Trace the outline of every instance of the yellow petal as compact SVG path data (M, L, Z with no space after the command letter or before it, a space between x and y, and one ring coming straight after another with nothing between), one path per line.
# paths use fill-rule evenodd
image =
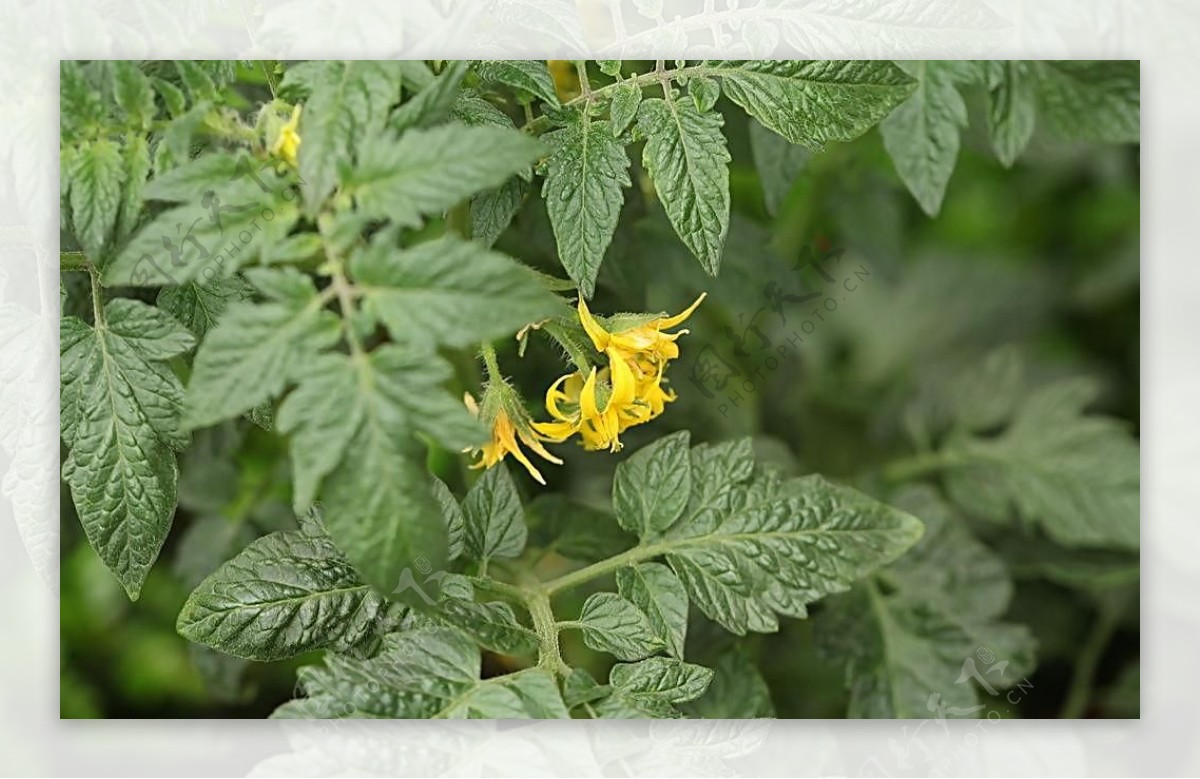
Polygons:
M564 441L579 429L578 421L560 421L558 422L534 422L533 426L536 431L550 440L556 442Z
M571 400L571 392L562 390L562 385L578 376L577 372L565 375L556 380L547 391L545 401L546 411L557 420L567 420L571 416L561 411L558 403Z
M560 465L564 462L559 458L548 451L536 437L527 434L521 431L518 431L519 440L542 458L556 465Z
M603 351L608 347L612 337L591 314L583 297L580 296L578 304L578 313L582 326L598 351Z
M683 322L689 317L705 298L707 293L702 293L693 304L676 316L661 319L656 322L659 329L665 329L673 327Z
M632 371L624 358L615 349L609 349L606 353L610 360L610 373L612 385L612 393L607 404L606 409L625 406L632 402L636 394L636 383Z
M581 391L580 398L580 411L583 419L594 419L600 414L596 404L596 384L597 372L595 367L593 367Z

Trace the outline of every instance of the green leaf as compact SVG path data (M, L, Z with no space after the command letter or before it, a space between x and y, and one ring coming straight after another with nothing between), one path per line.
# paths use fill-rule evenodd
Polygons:
M728 229L730 204L728 167L730 157L722 131L723 119L719 113L699 113L690 101L667 101L655 98L642 101L638 113L639 128L647 138L643 153L643 163L652 178L669 220L680 238L709 274L715 276L719 270L722 251Z
M648 619L655 636L665 644L669 653L682 661L687 629L688 611L687 593L682 583L668 567L659 563L642 563L617 570L616 578L619 594L639 608Z
M388 133L377 134L365 140L349 185L364 215L390 221L404 227L419 227L425 216L440 214L471 195L501 185L511 176L525 169L542 153L542 144L517 130L490 126L469 127L457 123L428 129L410 130L398 138Z
M970 512L999 521L1007 519L1013 506L1023 520L1040 524L1053 539L1067 546L1108 546L1137 549L1140 535L1139 508L1140 501L1139 448L1124 425L1116 420L1083 412L1099 394L1099 388L1092 380L1063 380L1034 392L1020 404L1011 423L1000 436L985 438L961 438L949 443L944 453L948 463L946 486L953 499Z
M1033 134L1036 117L1036 104L1032 74L1027 63L1016 61L988 62L987 85L987 127L994 151L1003 165L1009 168L1024 150Z
M191 281L181 285L163 287L156 300L157 305L171 314L200 339L216 326L225 310L232 304L249 298L253 292L252 286L239 276L215 279L212 283L202 285Z
M544 62L539 60L486 60L477 62L474 69L485 82L500 83L528 93L548 104L555 107L559 105L552 78Z
M686 508L691 492L691 476L689 442L689 432L682 431L662 438L643 448L617 466L613 484L613 505L619 522L625 530L645 540L651 540L660 535L680 517Z
M158 77L151 79L155 91L162 99L165 107L172 118L177 118L187 111L187 100L182 90L170 82Z
M93 263L102 264L112 246L112 232L120 210L122 189L126 176L120 147L105 138L82 145L72 160L70 168L65 171L71 211L71 220L76 238Z
M599 716L606 718L669 718L681 716L674 705L694 700L704 693L712 679L713 673L710 669L668 658L655 657L631 664L616 664L610 672L609 682L613 692L594 706Z
M474 602L474 588L466 577L448 573L442 581L441 599L428 611L434 618L463 630L485 648L498 653L512 655L531 655L537 652L538 638L535 632L519 623L510 605L503 602Z
M916 83L896 65L888 61L818 60L761 60L709 63L711 72L722 79L725 93L755 119L793 143L803 144L815 152L831 141L848 141L860 136L881 120L912 93Z
M484 192L474 197L471 202L472 234L473 239L488 247L492 246L499 237L509 226L523 204L529 185L519 178L512 178L501 186Z
M714 673L711 682L703 695L683 707L686 715L706 719L738 719L771 718L775 717L775 708L770 695L770 690L758 667L741 651L734 649L722 654L713 669Z
M609 653L622 660L640 660L664 648L666 642L657 636L649 618L634 603L615 593L602 592L591 595L584 604L578 623L586 645L595 650Z
M175 506L177 471L174 449L182 446L187 437L179 431L179 412L184 394L179 381L165 361L191 348L194 339L165 313L134 300L118 299L105 304L102 319L95 328L72 316L61 320L62 436L69 449L62 468L86 537L132 599L136 599L169 530Z
M599 685L587 671L579 668L573 668L563 684L563 697L568 710L605 697L610 693L610 689L605 685Z
M511 335L527 324L548 317L558 311L559 299L540 284L535 276L512 259L476 244L448 236L398 251L385 236L351 258L350 269L355 281L368 286L364 301L365 310L383 322L394 339L403 342L420 342L464 346Z
M193 102L210 100L216 97L216 86L212 79L199 62L190 60L175 60L174 64L184 85L189 93Z
M621 136L636 117L642 97L642 92L641 88L631 83L622 83L614 86L609 108L611 129L614 136Z
M800 145L791 143L784 138L766 129L761 124L751 123L749 132L751 152L763 191L764 204L768 214L775 216L802 171L812 157L812 152Z
M435 498L441 507L443 519L447 529L448 542L447 547L447 560L452 561L461 556L464 548L465 524L465 517L459 503L449 489L441 480L434 477L432 487Z
M125 175L125 180L114 235L114 244L121 244L137 228L140 219L143 202L143 192L151 166L149 146L144 137L138 136L129 139L123 150L122 164Z
M940 209L947 184L953 171L960 144L960 130L967 125L967 110L956 84L965 79L963 64L951 61L921 61L905 66L918 80L918 89L880 124L885 146L902 180L927 214L934 217Z
M557 493L544 494L536 496L526 509L526 517L529 524L530 543L572 559L593 562L615 556L635 545L636 539L621 528L612 514L572 501L565 495Z
M415 434L424 433L455 449L478 441L485 434L463 405L439 387L450 375L449 367L436 354L387 345L365 356L326 354L307 361L299 386L281 403L277 423L280 430L292 436L289 445L295 476L295 507L305 507L318 495L323 502L328 533L370 583L382 592L392 592L401 582L406 571L440 569L446 550L448 529L442 518L442 510L422 466Z
M700 76L689 79L688 90L697 110L702 113L712 110L715 106L720 94L720 88L718 82L708 77Z
M298 130L302 140L298 155L298 163L308 214L315 214L320 205L340 182L341 170L352 164L355 148L359 141L377 132L383 127L389 107L399 100L400 80L392 67L386 62L365 60L361 61L329 61L314 81L311 94L302 113Z
M1106 143L1137 143L1140 139L1140 63L1134 60L1091 61L1062 60L1037 62L1037 83L1039 114L1056 134L1067 139Z
M667 528L642 537L640 560L663 555L684 585L691 600L709 617L740 636L748 631L773 632L778 628L777 614L799 618L807 615L807 604L833 593L845 591L851 583L896 558L920 537L923 525L913 517L845 487L831 484L819 476L785 479L772 471L755 467L749 439L714 446L702 445L693 449L687 465L672 455L674 479L688 471L691 492L683 514ZM682 437L662 445L672 452Z
M567 126L548 135L546 139L553 149L548 162L543 194L563 266L586 298L592 294L597 273L615 231L624 199L623 188L630 186L628 170L630 162L622 143L616 139L608 123L594 120L585 113L573 118Z
M513 558L519 556L525 547L527 535L521 503L514 484L505 466L501 463L485 472L468 491L462 505L464 516L464 550L471 558L482 561L495 557L506 557Z
M389 121L389 125L392 130L398 132L415 127L428 127L442 122L448 117L456 103L462 83L469 66L469 61L459 60L450 63L434 80L396 110Z
M339 320L333 313L323 310L315 297L309 302L238 303L228 307L217 326L209 332L196 356L189 385L183 424L189 428L203 427L239 415L280 394L286 385L306 374L314 357L337 340L340 330Z
M279 532L257 539L206 579L192 592L179 614L176 628L183 637L235 656L258 661L280 660L315 649L330 648L340 651L360 650L374 641L396 620L395 606L365 585L329 539L296 531Z
M104 279L107 285L150 286L181 284L195 279L208 283L217 278L230 276L237 269L254 261L262 249L282 239L300 217L294 198L287 186L270 187L266 193L255 180L225 181L221 187L191 192L198 200L162 212L137 233L107 267ZM182 195L189 184L183 180L161 185L159 177L148 185L148 197Z
M905 556L881 572L878 580L858 585L850 594L832 598L819 618L815 630L827 655L845 664L850 700L849 717L897 718L978 716L984 707L971 680L971 671L978 671L977 678L997 689L1011 688L1033 669L1034 642L1027 628L997 621L1007 609L1013 589L1003 562L977 540L930 488L911 488L897 495L895 502L921 515L929 527L926 536Z
M149 80L139 67L136 61L116 60L111 63L114 81L114 98L118 108L126 114L132 127L141 129L147 127L156 114L155 96Z
M272 716L278 718L477 718L496 719L567 718L568 714L551 672L537 667L503 676L480 680L481 660L477 645L460 631L446 627L421 627L386 636L383 652L368 661L328 656L323 667L310 666L300 669L300 680L308 697L283 704Z

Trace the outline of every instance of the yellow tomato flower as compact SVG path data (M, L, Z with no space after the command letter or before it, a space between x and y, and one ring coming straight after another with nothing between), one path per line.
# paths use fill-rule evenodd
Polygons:
M546 409L554 421L546 423L534 423L534 429L551 440L562 441L578 431L585 449L592 450L607 449L613 452L621 450L620 432L651 417L651 407L637 396L637 383L627 362L613 351L608 351L609 366L598 372L594 366L585 380L579 371L559 378L549 389L546 396Z
M295 166L299 147L301 143L301 138L297 130L302 106L296 105L288 122L284 124L271 148L271 153L290 164Z
M679 356L679 350L675 341L688 330L669 333L663 331L677 326L686 320L706 297L706 293L699 296L693 304L676 316L655 318L636 326L622 330L611 332L592 316L583 298L579 298L578 311L581 323L596 349L603 352L614 348L623 358L634 362L633 368L641 373L648 373L651 366L655 369L666 362Z
M545 485L545 479L520 448L522 443L546 461L558 465L562 464L562 460L554 456L542 446L541 440L550 440L533 429L533 424L521 405L514 391L505 383L489 382L484 391L482 411L470 393L464 394L464 402L472 414L491 426L491 439L480 446L463 450L475 454L478 458L471 468L491 468L510 453L539 483Z

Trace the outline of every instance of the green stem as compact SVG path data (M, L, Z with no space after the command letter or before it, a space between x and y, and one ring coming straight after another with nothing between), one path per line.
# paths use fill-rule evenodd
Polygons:
M542 585L542 590L549 596L613 572L620 568L661 554L667 547L663 545L648 545L635 547L613 557L595 563L562 576Z
M652 72L625 79L590 91L588 95L581 95L565 103L563 108L571 108L585 103L607 98L617 86L627 84L642 88L658 83L667 82L685 75L705 75L717 71L715 69L697 65L672 70L658 69ZM543 115L522 127L526 132L536 135L543 133L550 128L550 117Z
M886 481L896 483L912 480L946 468L956 463L958 459L945 452L928 452L896 460L884 466L883 475Z
M525 591L525 602L530 614L539 643L539 657L538 666L565 677L570 674L570 669L562 658L559 643L559 628L555 620L548 593L540 589Z
M481 344L481 355L485 364L488 381L503 381L503 375L498 365L496 352L491 343L485 342Z
M60 252L60 271L90 271L92 267L84 252L68 251Z
M588 77L585 60L578 60L574 62L580 83L581 95L585 102L590 103L592 100L592 92L590 83Z
M1091 700L1096 670L1117 628L1123 609L1123 604L1104 603L1101 607L1088 635L1073 672L1072 680L1059 715L1059 719L1078 719L1083 717Z
M93 269L89 268L89 274L92 298L94 317L94 327L99 328L103 325L104 321L103 304L103 293L98 272Z

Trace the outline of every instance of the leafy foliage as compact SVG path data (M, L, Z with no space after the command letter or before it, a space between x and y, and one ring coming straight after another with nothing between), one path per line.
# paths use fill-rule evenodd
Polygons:
M998 345L1043 332L1051 304L1083 317L1095 293L1067 298L1067 284L1121 294L1121 279L1070 278L1071 269L946 259L901 242L901 226L945 211L1006 237L1019 231L953 197L960 157L998 177L1032 147L1137 142L1140 113L1136 62L711 61L640 64L607 59L596 64L517 61L63 62L60 70L63 267L61 346L63 477L88 553L63 558L71 594L116 591L85 601L139 616L169 605L169 646L212 699L244 706L257 682L299 667L299 696L276 709L274 717L557 718L763 717L819 710L859 717L979 716L993 690L1022 689L1048 646L1023 589L1031 579L1113 622L1138 574L1138 446L1123 422L1089 411L1109 386L1084 377L1080 357L1050 367ZM554 431L565 426L632 453L568 452ZM109 623L80 638L93 613L63 628L72 658ZM1117 214L1130 205L1119 193L1074 215ZM1111 215L1085 252L1098 252L1124 227ZM846 238L850 251L805 243L812 232ZM542 476L528 452L557 467ZM64 690L88 674L64 671Z

